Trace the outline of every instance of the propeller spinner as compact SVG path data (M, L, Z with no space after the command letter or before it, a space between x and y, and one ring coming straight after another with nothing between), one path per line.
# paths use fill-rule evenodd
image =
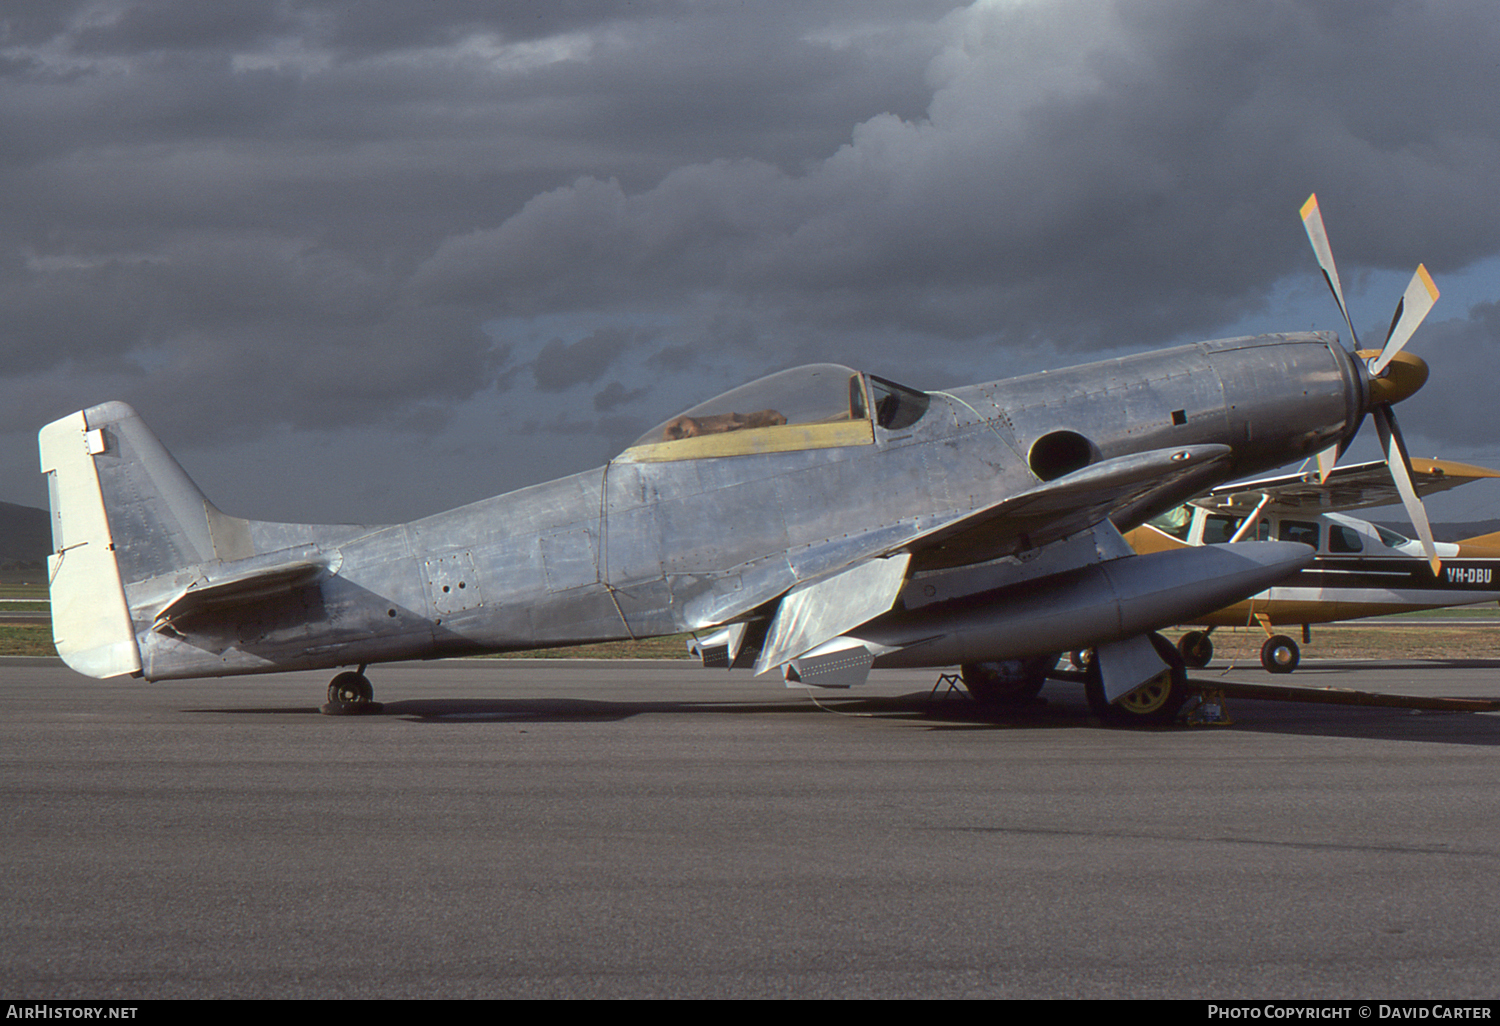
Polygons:
M1304 203L1300 214L1321 270L1348 327L1357 355L1366 362L1368 409L1375 421L1387 463L1407 513L1436 576L1441 568L1426 511L1413 486L1411 461L1391 406L1417 391L1427 379L1428 367L1419 357L1401 352L1440 295L1424 265L1419 265L1398 306L1381 350L1361 350L1345 301L1315 193ZM1341 445L1319 454L1318 463L1324 481L1359 429L1358 424Z

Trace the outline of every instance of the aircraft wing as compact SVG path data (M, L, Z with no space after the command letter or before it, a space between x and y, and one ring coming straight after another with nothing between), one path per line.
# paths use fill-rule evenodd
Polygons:
M780 598L755 667L756 674L790 662L889 610L902 590L909 567L928 569L982 562L1073 535L1113 516L1130 516L1132 510L1172 505L1197 491L1232 455L1229 446L1203 445L1149 451L1103 461L966 514L946 520L918 534L861 555L834 570L798 584ZM842 650L829 657L840 665L855 657ZM873 652L859 653L864 672Z
M932 569L981 562L1023 549L1039 546L1076 533L1107 519L1133 525L1136 510L1160 509L1195 493L1204 481L1221 472L1232 453L1228 445L1201 445L1149 451L1104 461L1010 497L921 534L901 547L913 554L920 569Z
M1225 485L1191 501L1195 505L1211 510L1247 514L1255 509L1268 494L1271 498L1265 510L1270 512L1315 513L1399 504L1401 499L1387 464L1383 460L1334 468L1324 483L1316 471L1296 473ZM1418 495L1425 496L1486 478L1500 478L1500 471L1449 461L1433 459L1412 459L1412 480Z

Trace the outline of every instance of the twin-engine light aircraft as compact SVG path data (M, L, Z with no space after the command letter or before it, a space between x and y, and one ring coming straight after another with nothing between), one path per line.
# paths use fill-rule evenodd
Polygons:
M1244 599L1312 561L1314 550L1300 543L1268 541L1135 554L1120 534L1218 485L1348 443L1368 413L1388 438L1396 431L1390 407L1421 386L1426 365L1400 350L1424 314L1408 302L1381 354L1347 352L1332 333L1278 334L1213 341L940 392L922 392L840 365L801 367L764 378L665 420L604 466L399 526L318 526L261 522L227 515L210 503L132 409L112 401L49 423L40 433L41 466L49 482L56 552L49 558L56 648L72 668L98 678L132 675L156 680L350 666L330 683L328 712L374 709L368 664L695 632L707 660L817 685L852 686L876 667L962 667L968 688L983 701L1030 700L1061 651L1093 649L1085 692L1101 716L1141 722L1171 718L1187 696L1182 659L1156 631Z
M1450 544L1434 543L1441 565L1435 575L1420 542L1339 511L1389 505L1398 498L1390 470L1381 461L1336 468L1324 481L1315 474L1294 474L1222 486L1127 533L1126 538L1137 552L1159 552L1190 545L1269 539L1303 542L1318 552L1313 562L1258 595L1185 623L1209 629L1184 633L1177 645L1189 667L1207 666L1214 650L1209 635L1215 627L1260 626L1268 635L1260 653L1263 666L1272 673L1291 673L1301 661L1297 642L1274 627L1324 623L1419 610L1500 601L1500 534L1485 535ZM1500 472L1455 462L1413 459L1413 487L1422 496L1480 480L1500 478Z

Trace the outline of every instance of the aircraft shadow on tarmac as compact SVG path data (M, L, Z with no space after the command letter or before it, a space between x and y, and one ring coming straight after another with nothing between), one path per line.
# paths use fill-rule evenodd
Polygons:
M1211 731L1500 746L1500 717L1476 713L1312 704L1273 700L1227 699L1230 724L1198 727L1179 722L1167 726L1105 726L1091 714L1080 688L1056 682L1033 704L1019 709L994 709L978 704L959 691L920 691L897 696L843 697L812 695L803 702L707 701L616 701L552 698L427 698L387 702L375 717L424 724L482 723L531 724L625 721L643 715L780 716L832 715L911 723L931 731L1105 729L1126 733ZM304 707L198 710L241 715L308 714L315 710ZM1465 665L1493 665L1466 660Z
M1409 666L1460 669L1500 669L1500 659L1448 658L1425 656L1419 659L1394 660L1380 664L1386 668ZM1294 679L1321 672L1356 672L1369 669L1370 660L1344 660L1320 658L1315 661L1306 661L1299 666ZM1244 668L1258 665L1256 659L1244 660Z
M973 730L1108 729L1124 732L1222 730L1256 733L1500 746L1500 717L1463 712L1329 705L1310 705L1297 702L1229 698L1228 709L1232 723L1224 726L1192 726L1182 722L1163 726L1134 725L1105 727L1090 711L1080 688L1054 681L1039 700L1019 709L995 709L978 704L959 691L921 691L898 696L844 697L810 694L807 703L716 702L607 702L580 700L420 701L391 703L386 711L428 723L480 719L531 722L622 720L649 713L727 715L807 714L817 713L915 723L935 731ZM1500 665L1485 662L1461 661L1466 666Z

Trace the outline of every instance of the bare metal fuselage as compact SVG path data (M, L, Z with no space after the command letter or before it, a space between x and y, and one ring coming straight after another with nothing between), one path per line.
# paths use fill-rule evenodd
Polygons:
M1364 369L1329 335L1309 334L1216 341L935 393L925 415L908 427L891 431L876 425L867 444L686 459L636 460L629 451L602 467L402 525L370 528L271 524L194 511L190 484L165 487L171 529L150 528L145 510L134 534L110 512L115 536L136 539L115 552L143 677L157 679L267 672L672 634L747 619L798 585L874 555L896 552L949 523L1038 487L1040 479L1075 471L1049 464L1060 438L1066 460L1087 447L1086 465L1172 448L1229 447L1210 473L1106 511L1086 502L969 530L952 546L912 546L911 578L955 601L996 587L986 571L1085 532L1107 515L1124 530L1188 498L1187 492L1305 457L1352 433L1367 403ZM115 453L95 457L105 497L128 495L182 473L137 420L118 424ZM212 602L214 582L240 579L273 581L263 598L241 589L230 602ZM900 626L901 604L881 622ZM185 604L201 586L205 601Z

